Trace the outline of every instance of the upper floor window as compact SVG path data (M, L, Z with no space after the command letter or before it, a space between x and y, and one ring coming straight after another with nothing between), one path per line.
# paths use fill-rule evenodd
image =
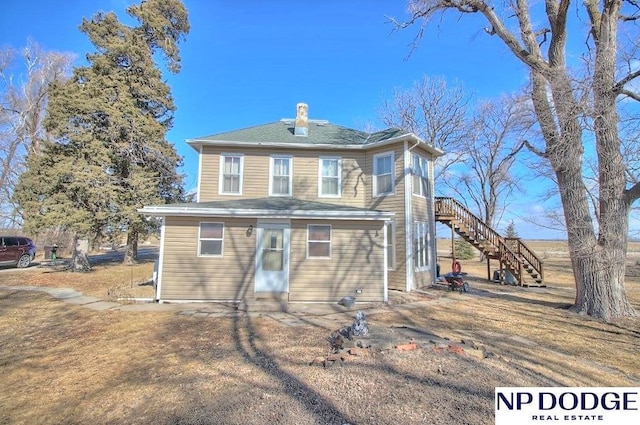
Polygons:
M199 226L199 233L198 256L222 256L223 252L223 245L224 227L223 223L215 222L201 222Z
M292 196L292 158L288 156L272 156L270 160L270 170L269 193L272 196Z
M392 151L385 153L374 155L373 160L373 196L378 196L392 194L394 193L394 155Z
M412 190L413 194L423 196L427 196L429 190L428 173L428 163L427 159L416 154L413 154L412 159L413 164L412 169L412 179L413 177L412 186L413 186Z
M341 197L341 159L333 157L319 158L319 197Z
M220 158L220 186L219 190L221 194L233 194L242 195L243 160L243 156L240 154L222 154Z

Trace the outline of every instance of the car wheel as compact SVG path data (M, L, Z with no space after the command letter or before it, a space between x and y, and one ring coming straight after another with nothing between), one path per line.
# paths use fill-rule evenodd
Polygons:
M29 266L31 262L31 259L29 255L25 254L26 255L22 255L18 261L17 266L19 268L25 268Z
M468 283L464 282L462 287L462 291L464 292L468 292L469 288L469 287Z

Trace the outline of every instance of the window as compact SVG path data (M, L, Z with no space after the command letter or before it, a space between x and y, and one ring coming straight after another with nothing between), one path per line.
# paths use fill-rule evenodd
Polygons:
M220 194L235 194L239 195L242 194L243 157L241 154L222 154L220 158Z
M198 256L222 256L223 249L224 223L202 222L199 227L199 249Z
M308 251L307 258L330 258L331 254L331 225L308 225Z
M292 157L273 157L271 157L270 172L270 180L269 184L270 188L270 195L275 196L292 196Z
M429 188L428 184L428 161L424 158L414 153L412 157L413 159L412 175L413 179L412 183L413 189L412 188L413 194L423 196L427 196Z
M341 158L320 158L319 163L319 197L341 197Z
M395 237L395 222L389 222L386 227L387 231L387 266L389 270L395 270L395 244L396 246Z
M428 268L428 243L429 239L428 232L428 222L416 221L414 224L414 233L413 240L415 264L414 265L416 270L424 270Z
M374 154L373 163L373 196L378 196L392 194L394 193L394 171L393 173L394 157L393 152L375 155Z

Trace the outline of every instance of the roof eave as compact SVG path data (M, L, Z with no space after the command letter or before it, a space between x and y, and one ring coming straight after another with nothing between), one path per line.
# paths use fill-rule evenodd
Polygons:
M403 141L413 141L420 144L422 148L426 150L432 157L439 157L444 155L444 152L434 147L429 145L413 133L407 133L372 143L344 145L334 144L287 143L275 142L263 143L223 140L187 139L186 143L200 153L200 146L208 145L248 147L262 147L264 146L282 148L313 149L324 149L365 150L380 147Z
M142 214L152 216L200 216L246 218L278 218L321 219L344 220L387 220L394 217L395 213L391 212L375 211L329 211L309 210L287 211L276 210L254 209L216 208L167 207L160 207L149 206L136 210Z

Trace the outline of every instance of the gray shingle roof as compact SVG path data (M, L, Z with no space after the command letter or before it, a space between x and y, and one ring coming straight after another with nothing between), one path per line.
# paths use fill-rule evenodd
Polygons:
M340 205L314 201L309 201L286 197L271 197L269 198L245 199L171 204L146 206L138 211L144 214L164 216L169 215L186 215L193 216L198 215L248 217L269 217L276 216L305 218L321 218L362 219L388 219L394 216L394 213L345 205Z
M188 140L190 144L205 144L219 142L234 142L262 144L299 144L345 146L365 146L409 133L396 127L373 133L369 133L337 125L324 121L310 120L308 124L308 136L294 136L294 120L282 120L280 121L256 126Z

